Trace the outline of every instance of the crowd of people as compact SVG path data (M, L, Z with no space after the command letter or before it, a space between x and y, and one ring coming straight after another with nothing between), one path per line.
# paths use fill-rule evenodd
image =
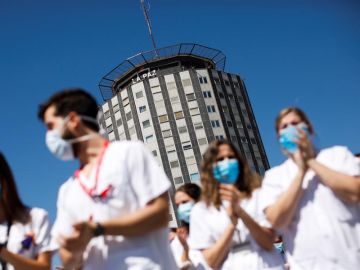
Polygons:
M46 127L46 144L52 154L62 160L79 160L79 167L60 188L58 193L56 219L52 226L44 209L27 207L19 196L13 175L4 155L0 153L0 261L2 270L51 270L51 256L58 251L62 265L56 268L73 270L126 269L132 270L213 269L231 270L246 269L289 269L293 270L328 269L351 270L360 268L360 159L342 145L320 150L313 142L314 127L304 112L298 108L286 108L280 112L275 122L275 129L283 154L288 158L285 162L268 170L263 179L249 167L246 160L232 143L226 140L211 142L203 155L200 171L201 184L187 183L176 190L173 200L177 206L178 228L168 228L169 210L168 192L172 184L143 143L134 141L123 141L109 142L100 134L97 119L98 107L94 98L82 89L70 89L56 93L39 106L38 116Z

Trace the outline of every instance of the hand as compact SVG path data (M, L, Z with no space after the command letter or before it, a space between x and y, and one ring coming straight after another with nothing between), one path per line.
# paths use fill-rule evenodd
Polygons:
M233 224L236 225L238 217L238 213L240 209L240 198L242 197L240 192L234 185L228 184L220 184L219 188L220 196L221 200L226 201L230 203L226 210Z
M188 244L187 241L188 236L188 232L187 228L183 227L179 227L177 230L177 234L178 238L184 249L185 250L189 250Z
M74 225L73 226L73 227L75 231L72 236L63 239L63 240L62 246L66 249L71 252L83 252L90 241L93 238L94 232L96 225L91 221L87 221L85 222L81 222Z
M304 159L300 150L298 149L296 152L292 153L287 153L297 166L300 171L302 172L306 172L308 168L307 164Z
M298 139L296 142L301 153L303 160L307 163L309 160L314 158L315 156L315 152L314 147L311 141L308 137L304 130L297 128L298 132Z

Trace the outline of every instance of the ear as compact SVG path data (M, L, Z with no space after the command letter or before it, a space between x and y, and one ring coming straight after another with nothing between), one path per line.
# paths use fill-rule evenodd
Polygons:
M80 117L77 113L78 112L72 111L68 114L68 127L72 129L74 129L78 127L81 122L81 118Z

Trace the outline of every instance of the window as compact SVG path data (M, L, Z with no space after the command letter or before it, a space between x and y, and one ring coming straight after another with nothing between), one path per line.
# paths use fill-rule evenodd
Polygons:
M218 92L220 98L223 99L224 98L224 94L222 92Z
M159 117L159 122L162 123L169 121L168 120L168 115L162 115L160 116Z
M192 149L192 147L191 143L187 143L189 144L183 144L183 150L187 150Z
M116 122L116 123L119 128L122 124L122 119L118 119Z
M126 113L126 120L128 121L132 119L132 115L131 112L127 112L129 113Z
M255 138L250 138L250 140L252 144L256 144L256 142Z
M150 127L150 121L148 120L146 120L142 122L142 124L144 129Z
M178 129L178 130L180 134L188 132L187 131L187 127L185 126L180 126Z
M204 91L203 94L204 98L210 98L211 96L211 92L209 91Z
M241 142L243 143L247 143L247 141L246 137L242 136L241 137Z
M142 113L146 111L146 106L144 105L145 106L140 106L139 109L139 113Z
M250 124L247 124L247 128L249 129L253 129L252 128Z
M167 89L176 89L176 84L173 80L173 82L170 82L166 83Z
M184 116L184 115L182 111L178 111L180 112L175 112L175 119L177 120L185 117Z
M199 108L192 108L194 109L190 109L190 115L192 116L200 114Z
M169 129L167 130L162 131L163 137L163 138L167 138L172 136L171 130Z
M174 180L174 184L177 185L182 184L183 183L183 179L180 175L180 177L175 177Z
M224 113L228 113L229 112L228 107L224 106L222 106L222 109Z
M177 161L171 161L170 163L170 167L173 168L179 167L179 162Z
M113 108L114 113L118 112L120 110L119 105L120 104L116 104Z
M105 113L104 111L104 119L106 119L110 117L110 111L106 111Z
M220 141L224 140L224 136L222 135L217 135L216 134L215 139Z
M151 90L153 94L155 94L161 92L161 89L159 85L151 87Z
M187 99L187 101L191 101L196 99L195 94L193 93L188 94L186 95Z
M233 94L228 94L229 99L231 100L235 99L234 98Z
M148 143L153 141L154 140L154 136L152 135L147 136L145 137L145 141Z
M230 85L229 81L225 80L224 82L226 86L230 86Z
M173 96L175 97L171 97L170 100L172 104L180 103L179 102L179 97L177 96Z
M199 80L200 84L206 84L207 82L207 77L199 77Z
M215 110L215 106L213 105L208 105L207 107L207 111L210 113L217 111Z
M216 78L214 78L214 81L216 85L220 85L221 84L220 79Z
M199 123L194 123L195 130L203 129L203 125L200 121Z
M231 121L227 121L228 128L229 127L233 127L233 125Z
M141 91L138 92L137 91L135 95L137 99L143 97L143 92Z
M236 88L240 88L240 86L238 82L234 82L234 87Z
M157 151L155 150L152 151L153 156L157 157L155 156L157 156Z
M123 105L124 107L129 104L129 98L127 97L123 99Z
M220 123L219 120L211 120L211 124L213 128L218 127L220 127Z
M108 126L106 130L107 130L107 133L109 133L113 131L113 125L112 124Z
M207 144L207 142L206 138L200 138L199 140L198 138L198 143L199 145L203 145Z
M194 173L190 174L190 177L191 181L195 182L200 180L200 178L199 173Z

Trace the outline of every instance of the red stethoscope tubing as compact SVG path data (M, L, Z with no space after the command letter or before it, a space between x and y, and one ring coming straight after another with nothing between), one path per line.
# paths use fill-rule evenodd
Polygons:
M95 176L95 182L93 187L92 188L88 188L81 180L80 178L80 174L81 170L79 169L74 172L75 179L77 179L81 187L90 197L94 197L98 196L101 198L106 198L107 195L112 186L110 185L103 191L98 195L94 195L94 193L96 190L98 185L100 169L101 167L104 155L109 144L109 141L105 141L104 144L102 151L100 154L97 164Z

